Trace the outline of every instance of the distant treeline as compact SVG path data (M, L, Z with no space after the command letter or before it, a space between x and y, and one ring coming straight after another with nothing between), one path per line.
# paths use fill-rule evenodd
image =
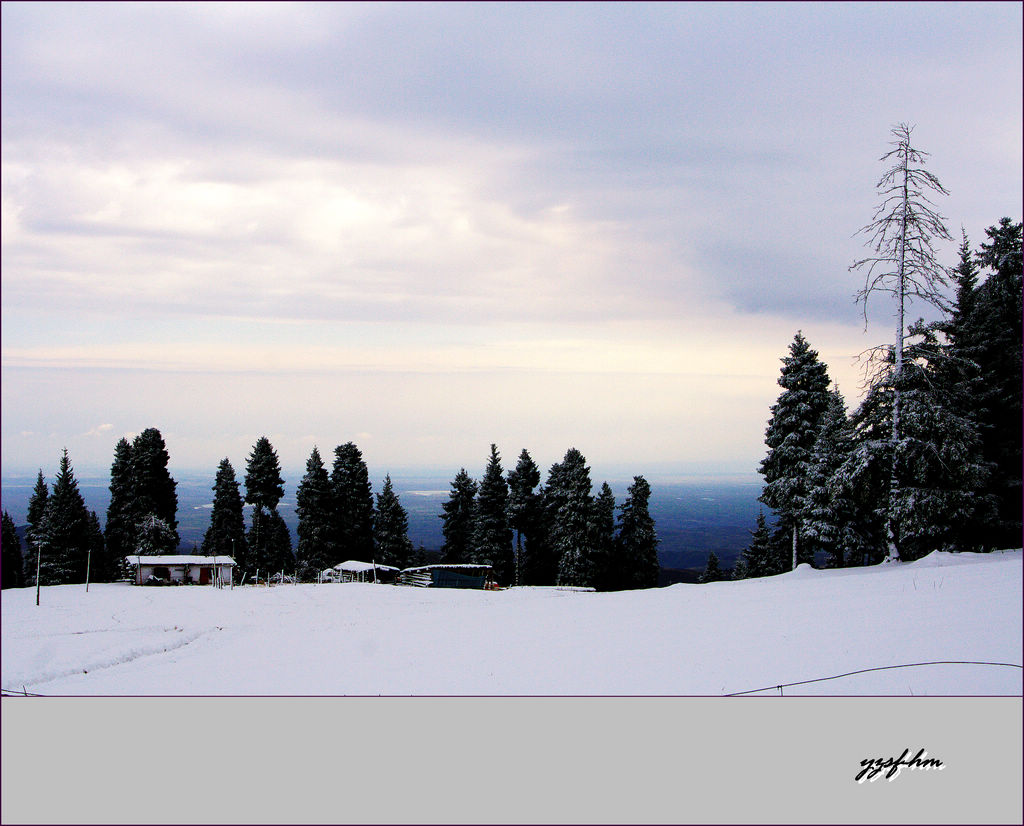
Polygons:
M649 508L650 487L642 476L636 476L619 508L606 482L595 497L585 457L573 447L549 471L546 484L527 450L522 451L515 469L505 474L496 445L491 445L490 457L479 483L462 468L453 480L441 517L444 540L440 562L490 564L500 585L578 585L603 590L656 586L658 580L657 537ZM349 558L401 567L438 560L422 548L414 550L408 536L408 518L388 476L375 497L360 450L352 441L336 447L330 471L314 447L296 493L298 522L296 547L277 508L285 492L279 459L268 437L259 438L247 459L243 491L229 459L223 459L217 468L210 521L198 553L233 556L238 578L283 570L313 582L321 571ZM147 428L131 442L123 438L116 444L110 479L110 501L103 531L95 512L86 510L66 449L51 491L40 469L29 505L24 539L31 553L22 554L13 519L3 512L3 587L36 583L53 584L121 579L125 555L175 554L178 548L176 483L168 471L169 456L159 429ZM253 506L248 528L243 511L246 503Z

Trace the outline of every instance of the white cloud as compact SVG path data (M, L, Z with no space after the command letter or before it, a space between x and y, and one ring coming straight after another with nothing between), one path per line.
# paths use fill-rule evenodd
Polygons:
M101 424L93 428L84 434L87 437L93 437L104 436L112 431L114 427L112 424L107 423Z
M660 269L664 264L626 225L581 218L568 203L526 215L486 194L487 158L455 165L381 167L322 160L280 161L269 175L264 160L256 157L247 176L224 177L183 157L90 164L77 157L62 162L14 160L16 172L4 180L4 209L17 216L16 231L4 237L5 299L13 306L51 300L72 305L81 313L284 319L428 319L453 323L501 319L590 318L663 311L644 299L645 277L634 265Z

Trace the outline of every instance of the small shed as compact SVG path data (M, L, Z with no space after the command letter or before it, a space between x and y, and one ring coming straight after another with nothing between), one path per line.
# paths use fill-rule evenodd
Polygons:
M492 566L480 564L434 564L425 566L404 569L398 575L396 584L423 587L448 588L489 589L496 587Z
M364 582L393 583L399 572L398 568L390 566L353 560L349 560L334 566L333 570L337 572L335 581L348 582Z
M126 562L133 573L132 583L140 585L150 582L157 584L193 584L206 585L220 583L227 584L231 582L232 570L236 563L229 556L169 555L148 556L142 555L132 555L125 558Z

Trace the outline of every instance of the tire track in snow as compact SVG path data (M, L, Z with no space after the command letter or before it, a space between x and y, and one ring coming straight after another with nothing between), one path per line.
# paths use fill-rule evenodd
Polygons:
M107 669L127 664L146 657L154 656L179 650L194 642L201 637L223 629L219 626L189 633L170 644L160 644L132 649L113 658L88 663L86 667L66 669L50 672L44 672L39 676L29 680L23 679L19 680L27 687L30 683L34 690L47 683L69 677ZM183 633L185 629L176 629ZM5 688L4 690L20 692ZM166 632L173 629L165 628Z

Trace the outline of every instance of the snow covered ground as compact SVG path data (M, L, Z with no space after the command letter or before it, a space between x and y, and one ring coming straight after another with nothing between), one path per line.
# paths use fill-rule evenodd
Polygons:
M1022 664L1022 554L1019 550L986 555L937 553L912 564L819 572L808 567L774 578L603 594L544 588L515 588L499 592L422 589L358 583L223 589L204 587L154 588L115 584L43 587L38 608L33 588L2 591L2 687L7 691L62 695L719 695L765 689L764 693L844 695L1021 695L1022 669L990 665L944 664L880 670L800 685L784 685L887 666L940 660Z

